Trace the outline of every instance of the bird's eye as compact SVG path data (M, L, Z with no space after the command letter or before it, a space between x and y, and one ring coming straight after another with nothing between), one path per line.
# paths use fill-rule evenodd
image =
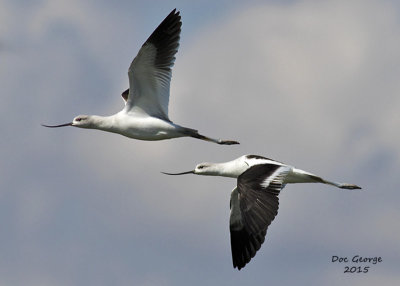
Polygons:
M199 169L203 169L204 167L204 165L201 165L197 168Z
M78 121L78 122L82 120L82 118L77 118L76 121Z

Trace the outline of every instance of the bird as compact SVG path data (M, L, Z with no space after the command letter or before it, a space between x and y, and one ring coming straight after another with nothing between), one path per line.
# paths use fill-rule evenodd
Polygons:
M175 55L178 50L182 23L180 13L174 9L160 24L141 47L137 55L133 60L128 70L129 86L121 95L125 103L124 108L119 112L111 116L81 115L74 118L72 122L58 125L50 125L42 124L42 126L52 128L71 126L75 127L100 130L120 134L130 138L153 141L182 137L191 137L224 145L240 144L236 141L216 139L200 134L197 130L181 126L172 122L168 115L168 109L172 71L175 60Z
M197 165L194 170L178 173L171 173L161 172L167 175L178 175L191 174L211 176L217 176L237 178L237 184L231 193L230 202L230 238L233 267L239 270L243 268L255 255L263 243L269 226L276 216L278 212L279 202L278 196L280 192L286 184L299 183L321 183L334 186L343 189L362 189L359 186L352 184L332 182L324 179L311 173L294 167L272 159L257 155L244 155L229 162L219 163L202 163Z

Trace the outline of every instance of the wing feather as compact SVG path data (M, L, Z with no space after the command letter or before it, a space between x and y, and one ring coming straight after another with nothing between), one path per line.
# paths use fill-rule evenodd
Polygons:
M290 170L290 166L270 164L259 164L251 167L238 177L237 187L232 191L231 198L231 210L230 223L231 243L233 266L239 269L243 268L255 255L260 248L265 239L268 227L274 219L278 212L279 202L278 195L283 186L284 179Z
M142 46L137 55L130 65L128 72L130 89L126 104L126 111L130 111L141 112L153 116L168 120L168 110L170 83L172 72L171 68L174 64L175 59L175 55L178 50L182 23L180 14L174 9L161 23Z

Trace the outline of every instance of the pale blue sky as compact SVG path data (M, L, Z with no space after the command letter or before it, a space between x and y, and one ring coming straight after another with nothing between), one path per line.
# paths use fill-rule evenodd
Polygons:
M202 1L195 4L191 1L18 1L0 0L0 116L2 124L0 150L0 285L242 285L385 285L396 285L399 280L400 255L399 202L400 137L399 133L400 9L396 1ZM239 140L240 146L222 146L187 138L158 142L135 141L118 135L74 128L52 130L41 127L41 123L55 124L69 121L78 114L113 114L124 106L119 94L128 86L127 69L138 49L161 21L174 7L181 11L183 24L180 47L173 72L170 105L170 118L210 136ZM167 177L159 172L189 170L202 161L227 161L245 154L257 154L273 158L312 172L332 180L359 184L364 191L344 191L321 185L289 185L281 192L279 214L269 229L266 241L254 259L240 272L232 268L229 238L229 196L236 183L234 179L195 176ZM382 256L383 263L372 265L368 274L343 274L344 266L330 262L332 255Z

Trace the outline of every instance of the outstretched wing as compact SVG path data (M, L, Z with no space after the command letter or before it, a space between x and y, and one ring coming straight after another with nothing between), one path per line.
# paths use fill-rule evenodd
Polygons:
M239 269L243 268L255 255L260 248L265 239L267 228L274 219L277 214L279 205L278 195L280 191L284 186L283 183L284 179L290 170L290 166L270 164L254 165L238 177L237 186L232 192L231 197L230 231L231 237L231 248L232 252L233 266Z
M168 110L170 83L172 73L171 69L175 60L175 55L179 46L181 27L181 18L178 11L177 13L175 8L161 23L142 46L137 55L130 65L128 73L129 79L129 90L125 108L127 112L131 111L140 112L153 116L168 120Z

